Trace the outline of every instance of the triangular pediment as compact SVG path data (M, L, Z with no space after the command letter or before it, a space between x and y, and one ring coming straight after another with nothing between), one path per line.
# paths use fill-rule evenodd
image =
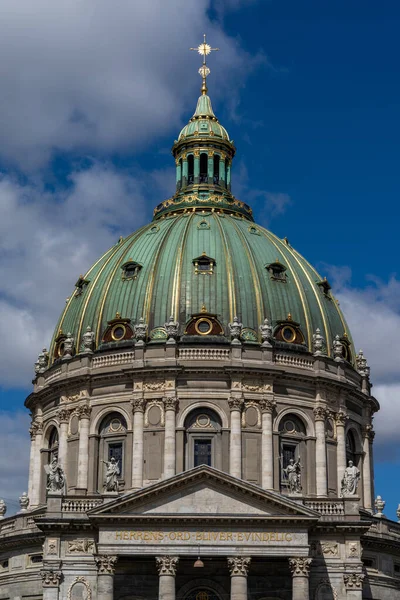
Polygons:
M120 518L158 518L188 517L211 518L283 518L317 520L318 515L298 502L274 492L268 491L207 466L203 465L137 491L128 493L91 511L88 516L95 519Z

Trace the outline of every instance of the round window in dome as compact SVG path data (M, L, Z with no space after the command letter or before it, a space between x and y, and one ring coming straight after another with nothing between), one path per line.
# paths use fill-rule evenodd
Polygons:
M203 318L201 318L196 322L195 327L196 332L200 335L208 335L211 333L212 329L212 323L209 319Z
M61 342L58 346L57 351L58 357L60 358L64 355L65 345L64 347L64 342Z
M111 336L114 341L118 341L123 339L124 338L126 333L126 329L124 325L122 324L118 324L113 327L113 328L111 332Z
M285 341L289 343L293 343L295 341L296 337L296 332L294 328L289 326L285 326L282 330L282 336Z

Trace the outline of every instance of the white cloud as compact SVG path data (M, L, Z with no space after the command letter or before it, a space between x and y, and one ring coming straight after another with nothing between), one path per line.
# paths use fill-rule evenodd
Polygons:
M340 306L346 318L356 346L356 350L362 349L371 368L371 380L374 385L372 391L380 403L381 409L375 417L374 424L377 434L375 443L379 452L389 447L393 448L393 442L398 442L398 426L399 422L398 409L400 402L400 376L398 342L398 333L400 329L400 283L395 277L391 277L388 282L384 282L373 276L369 276L366 288L356 288L351 286L351 269L347 267L333 267L329 265L323 265L329 274L336 289L336 295L340 302Z
M122 174L110 166L94 163L89 169L72 173L70 177L71 188L48 193L40 184L29 183L24 185L4 175L0 179L0 337L7 340L7 352L3 352L0 364L0 386L27 386L33 375L32 364L41 348L48 344L53 330L66 298L79 276L109 247L115 244L120 233L125 236L148 220L148 204L144 199L149 193L148 180Z
M243 51L238 40L226 36L219 21L208 18L211 1L163 0L120 0L112 5L108 0L71 0L64 2L49 0L3 0L1 6L0 33L0 77L2 84L0 99L0 156L24 168L33 168L46 162L54 151L91 151L100 152L135 150L167 131L178 131L181 118L195 103L196 92L200 87L200 79L197 73L201 58L188 49L201 43L203 31L207 32L210 43L220 48L217 59L210 59L211 67L210 87L213 98L235 96L238 85L263 60L261 55L254 57ZM247 4L244 0L238 0L223 5L224 11Z

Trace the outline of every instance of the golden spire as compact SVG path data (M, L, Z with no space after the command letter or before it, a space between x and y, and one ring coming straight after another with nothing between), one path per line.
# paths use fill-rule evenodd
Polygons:
M220 48L212 48L206 41L206 34L204 34L204 38L203 42L198 47L194 48L190 48L190 50L196 51L203 56L203 63L198 71L202 79L202 87L201 89L202 95L206 95L208 90L207 88L206 81L207 76L210 74L210 70L206 63L206 56L210 54L213 51L218 51Z

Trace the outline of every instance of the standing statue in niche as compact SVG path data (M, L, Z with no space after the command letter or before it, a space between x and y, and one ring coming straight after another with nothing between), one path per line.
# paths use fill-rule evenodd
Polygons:
M302 489L301 478L301 469L302 469L299 458L295 463L294 459L290 459L288 466L285 468L283 470L287 478L290 493L301 493Z
M105 491L110 492L119 492L119 487L118 476L120 475L120 471L118 463L113 456L108 462L103 460L102 462L107 465L106 476Z
M352 461L348 461L348 466L345 470L344 475L342 481L341 492L341 496L355 495L357 491L357 488L360 477L360 470L354 465Z
M65 477L64 472L58 461L57 457L53 456L52 462L44 467L45 471L47 475L47 484L46 488L48 492L52 493L63 492L65 487Z

